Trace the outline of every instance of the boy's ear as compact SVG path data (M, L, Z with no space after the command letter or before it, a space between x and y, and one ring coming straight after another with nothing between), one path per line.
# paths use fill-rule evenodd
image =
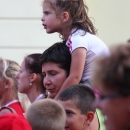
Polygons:
M36 73L32 73L30 77L30 82L36 81L35 80L37 76Z
M91 111L90 111L86 114L85 123L85 124L89 126L92 121L93 121L94 117L94 115L95 113Z
M68 12L63 12L62 15L62 22L67 22L69 20L70 16Z

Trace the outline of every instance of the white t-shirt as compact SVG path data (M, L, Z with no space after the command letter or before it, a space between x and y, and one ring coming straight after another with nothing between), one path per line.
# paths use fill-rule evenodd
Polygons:
M86 53L86 57L85 64L81 80L80 84L81 83L87 85L90 87L91 87L90 81L92 73L91 74L91 69L93 61L93 59L97 56L101 55L101 53L106 52L104 53L109 53L109 49L108 48L101 39L100 39L95 35L88 33L87 32L84 36L84 31L82 30L78 30L71 35L69 37L66 43L66 44L69 48L71 53L73 53L73 51L77 48L83 47L86 48L87 52ZM72 33L74 30L73 28Z

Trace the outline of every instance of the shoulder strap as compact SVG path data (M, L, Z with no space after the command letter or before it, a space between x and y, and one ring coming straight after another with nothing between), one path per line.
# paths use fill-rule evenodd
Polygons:
M17 114L15 110L13 108L7 107L3 106L5 107L2 107L0 111L4 110L2 109L6 109L10 110L11 113Z

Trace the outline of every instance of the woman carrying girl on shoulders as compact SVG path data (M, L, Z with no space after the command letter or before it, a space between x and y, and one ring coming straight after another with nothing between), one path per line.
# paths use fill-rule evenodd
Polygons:
M66 44L69 48L72 58L70 70L70 73L68 77L63 84L59 92L56 97L58 96L60 92L64 90L66 88L72 85L81 83L86 85L90 87L92 87L91 74L91 68L93 61L93 60L96 56L101 55L102 52L108 52L108 48L107 47L102 40L99 39L95 34L96 34L96 30L88 16L87 12L88 8L85 4L83 0L44 0L42 4L43 8L43 11L42 24L46 30L47 33L52 33L57 32L61 35L63 40L66 40Z

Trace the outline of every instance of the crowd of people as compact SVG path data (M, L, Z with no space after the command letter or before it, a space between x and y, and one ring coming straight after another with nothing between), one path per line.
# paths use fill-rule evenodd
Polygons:
M42 53L33 53L26 56L23 60L21 67L17 62L8 59L0 58L0 130L74 130L130 130L130 56L130 46L129 42L114 46L108 48L104 42L96 36L96 30L88 15L88 9L83 0L43 0L42 4L43 14L41 20L44 28L48 34L58 32L62 40L62 41L53 44Z

